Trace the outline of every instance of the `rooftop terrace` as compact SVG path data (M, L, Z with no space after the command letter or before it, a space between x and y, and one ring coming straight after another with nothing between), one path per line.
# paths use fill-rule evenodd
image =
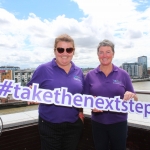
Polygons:
M25 112L10 114L1 116L3 123L3 131L1 136L0 137L0 149L3 150L27 150L31 149L32 150L36 150L40 149L40 142L39 138L37 120L38 122L38 111L36 110L32 110L34 111L29 111ZM144 119L142 115L133 114L129 114L128 124L129 128L127 142L127 149L130 150L150 150L150 118L146 119ZM90 115L90 110L86 109L84 111L85 117L84 130L78 148L78 150L95 150L94 147L92 136L91 126Z

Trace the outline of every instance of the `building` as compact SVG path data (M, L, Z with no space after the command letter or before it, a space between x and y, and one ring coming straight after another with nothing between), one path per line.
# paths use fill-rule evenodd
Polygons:
M4 80L4 79L8 79L12 80L13 75L12 70L4 70L1 74L1 82L5 81ZM2 70L1 69L1 71L2 71Z
M12 71L12 80L14 80L14 71L16 71L16 70L20 70L20 67L15 67L15 66L0 66L0 71L8 71L8 70L11 70ZM1 75L0 75L1 76ZM1 79L0 79L1 80ZM2 82L2 81L1 82Z
M2 66L1 65L0 70L12 70L13 71L20 70L20 67L8 66Z
M147 66L147 56L140 56L142 57L138 57L138 61L139 65L142 65L143 66L143 70L142 75L143 78L148 77Z
M4 71L6 70L0 70L0 82L2 82L2 73L6 72Z
M34 69L25 69L23 70L18 70L14 72L14 79L16 83L20 82L22 86L25 86L30 80L34 72Z
M131 78L146 78L150 75L148 75L147 60L147 56L140 56L142 57L138 57L138 62L132 63L123 63L121 68L127 71Z
M142 66L140 65L136 62L134 63L123 63L122 65L122 69L126 70L132 79L133 78L141 78L142 76Z
M148 74L150 78L150 67L148 67Z
M86 75L89 71L95 69L93 68L81 68L83 72L84 76L86 76Z
M139 78L142 78L143 76L143 65L139 65Z

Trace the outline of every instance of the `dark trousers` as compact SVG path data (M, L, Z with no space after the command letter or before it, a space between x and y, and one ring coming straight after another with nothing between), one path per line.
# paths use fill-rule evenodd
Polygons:
M82 132L83 127L83 123L82 123L81 119L79 119L74 123L65 122L63 123L51 123L46 121L39 117L39 130L41 142L41 150L76 150L78 143L80 139L80 136Z
M92 122L92 129L94 142L95 148L97 150L125 150L126 148L127 129L127 121L107 125L103 124L93 121Z

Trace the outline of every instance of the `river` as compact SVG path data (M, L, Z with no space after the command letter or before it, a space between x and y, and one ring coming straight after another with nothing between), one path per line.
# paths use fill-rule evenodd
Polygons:
M150 90L150 81L146 81L142 82L133 82L134 89L137 90Z
M23 112L27 111L36 110L38 109L38 105L32 105L30 106L26 106L14 108L2 109L0 111L0 115L15 113L19 112ZM149 90L150 92L150 81L145 81L143 82L134 82L133 85L135 90ZM146 102L150 102L150 95L137 94L139 99L139 101Z
M150 81L145 81L143 82L133 82L134 89L137 90L146 90L150 91ZM138 100L144 102L150 102L150 94L137 94L138 96Z

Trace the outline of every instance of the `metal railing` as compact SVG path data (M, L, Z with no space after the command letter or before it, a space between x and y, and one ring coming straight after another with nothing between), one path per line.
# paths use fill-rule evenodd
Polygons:
M0 116L0 137L2 135L3 127L3 122Z
M150 94L150 91L148 90L136 90L134 91L138 94Z

